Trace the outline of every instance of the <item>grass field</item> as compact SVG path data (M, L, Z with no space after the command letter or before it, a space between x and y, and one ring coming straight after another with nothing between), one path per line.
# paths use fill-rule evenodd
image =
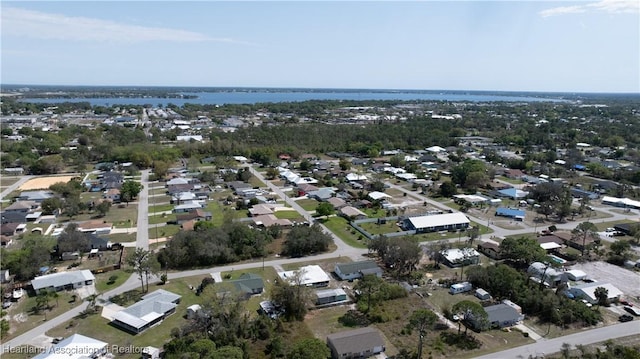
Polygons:
M154 226L153 228L149 228L149 238L170 237L174 235L180 231L181 229L179 225L164 225L166 226L158 227L157 230Z
M401 231L401 228L397 225L396 221L388 221L384 224L377 224L376 222L360 223L360 227L367 231L369 233L375 235L391 233Z
M15 177L4 176L0 177L0 187L8 187L12 185L20 180L20 177Z
M168 215L157 215L149 216L148 218L148 222L150 225L153 224L159 224L166 223L171 221L175 221L177 219L176 214L170 214Z
M97 293L102 293L117 287L124 283L132 274L124 270L120 269L95 275L96 279L96 284L95 285ZM109 278L113 276L117 276L117 279L110 284Z
M134 232L132 233L123 233L111 234L107 236L106 236L112 243L123 242L132 242L136 240L136 233Z
M174 208L174 205L170 204L161 204L155 205L152 203L150 203L149 208L149 212L150 214L154 213L170 211Z
M361 234L351 227L345 218L336 216L327 219L322 222L325 226L335 234L347 244L353 247L358 248L367 248L366 238L364 236L360 239Z
M282 219L303 219L303 218L297 211L293 210L279 210L281 211L276 211L274 214L277 218Z
M319 202L314 199L302 199L295 202L305 210L308 211L315 211L316 207L318 206Z
M262 301L267 300L274 282L277 277L276 270L270 266L266 266L264 269L260 268L255 268L243 270L223 272L221 274L224 283L225 281L238 279L242 274L249 273L259 275L264 280L264 290L262 294L253 296L247 300L245 307L251 316L256 315L259 308L259 303ZM228 279L227 276L231 276Z

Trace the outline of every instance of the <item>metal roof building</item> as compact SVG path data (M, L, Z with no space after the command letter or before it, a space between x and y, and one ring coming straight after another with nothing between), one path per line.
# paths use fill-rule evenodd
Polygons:
M122 310L114 315L113 324L133 333L139 333L160 322L169 315L174 313L181 296L165 290L159 289L142 297L142 300Z
M31 282L33 288L37 293L41 290L47 290L51 289L57 291L65 289L75 289L87 285L91 285L95 281L95 277L90 270L79 270L81 271L60 272L41 276L34 278Z
M412 217L405 220L405 227L409 230L414 230L417 232L428 232L444 230L461 229L466 228L470 225L470 221L466 216L466 215L460 212L450 213Z

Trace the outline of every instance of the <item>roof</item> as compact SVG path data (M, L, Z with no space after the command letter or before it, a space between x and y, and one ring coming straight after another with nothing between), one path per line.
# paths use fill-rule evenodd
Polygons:
M58 287L63 286L69 284L82 282L90 280L95 280L94 276L90 270L81 270L79 271L61 272L37 277L32 280L31 283L33 287L36 291L43 288L54 287Z
M605 204L611 204L617 206L623 206L636 208L640 208L640 201L630 200L632 199L626 198L619 198L607 196L602 197L602 203Z
M244 273L237 279L224 282L222 283L227 283L232 285L238 290L244 293L253 293L254 290L259 289L264 289L264 282L262 278L258 275L251 273Z
M261 225L265 227L269 227L274 225L287 226L291 226L294 224L288 219L278 219L275 215L271 214L266 214L268 215L263 215L252 217L255 224L257 225Z
M332 197L327 200L334 208L337 208L345 206L346 204L345 200L341 198L336 197Z
M366 213L365 213L354 207L350 206L346 206L342 208L341 207L340 211L343 215L351 217L351 216L355 217L360 216L367 216Z
M601 287L605 288L608 292L608 298L610 299L618 297L623 295L623 292L613 285L609 283L601 282L593 282L589 283L586 283L572 287L571 290L579 290L586 295L589 296L592 301L597 300L595 293L596 288Z
M368 194L368 197L372 199L373 200L380 200L386 198L392 198L391 196L384 193L383 192L373 191Z
M382 270L375 261L360 261L356 262L336 264L336 269L339 268L340 272L347 274L350 273L354 273L359 272L364 270L377 269Z
M559 248L563 247L559 244L554 242L543 242L545 243L541 243L540 246L541 247L546 250L550 250Z
M514 188L509 188L501 190L498 191L501 195L513 198L523 198L527 196L529 192L524 191Z
M502 207L500 207L496 209L496 215L509 217L518 218L524 218L526 214L526 212L522 210L510 208Z
M447 225L460 224L469 224L470 220L463 213L459 212L454 212L456 213L451 213L421 216L417 217L412 217L408 219L415 228L427 228Z
M33 206L36 203L32 201L16 201L9 206L3 209L6 211L25 210L30 210Z
M299 273L301 273L301 284L307 286L312 285L316 283L329 282L330 278L328 274L318 265L309 265L300 268L297 270L292 271L278 272L278 275L284 280L290 281L292 277L293 277Z
M66 338L40 354L34 357L34 359L76 359L89 358L91 354L101 352L106 349L108 349L108 343L92 338L78 334L74 334L67 338Z
M339 289L332 289L318 290L315 292L317 297L320 298L330 297L337 296L346 296L347 294L343 289L337 288Z
M385 343L380 333L377 329L370 327L366 327L357 329L335 333L327 336L327 342L331 344L340 357L343 353L357 353L364 352L378 346L384 347Z
M497 305L488 306L484 308L488 315L488 319L489 323L498 322L506 322L510 321L517 320L521 315L516 309L511 306L502 303Z
M161 289L159 289L142 297L142 300L120 311L113 316L114 320L124 323L132 327L139 329L163 316L168 312L176 308L177 304L173 302L180 300L181 296Z
M466 258L471 258L476 257L480 255L475 249L471 248L464 248L460 249L456 248L447 249L440 252L441 255L448 261L452 263L460 261Z

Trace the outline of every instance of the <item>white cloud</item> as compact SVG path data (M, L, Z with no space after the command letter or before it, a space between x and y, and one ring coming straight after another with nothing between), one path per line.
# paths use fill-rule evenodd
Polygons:
M575 13L581 13L586 12L586 11L583 6L566 6L564 7L558 7L545 10L541 11L539 14L543 17L555 16L559 15Z
M636 0L603 0L598 2L581 5L558 7L548 9L538 12L540 16L545 17L561 15L567 14L582 13L589 11L604 12L611 14L636 14L640 13L640 1Z
M228 38L213 38L201 33L171 28L139 26L86 17L71 17L60 14L47 13L11 7L2 9L2 30L3 36L9 35L39 39L52 40L126 42L131 43L149 41L196 42L212 41L234 43L245 43Z

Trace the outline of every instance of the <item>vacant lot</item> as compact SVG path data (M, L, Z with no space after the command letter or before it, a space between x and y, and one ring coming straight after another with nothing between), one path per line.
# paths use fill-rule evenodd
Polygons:
M611 264L604 262L587 262L577 264L571 267L571 269L578 269L584 271L590 279L600 282L607 282L612 284L628 296L626 297L635 299L640 297L640 274L636 272Z
M51 177L44 177L34 178L26 182L19 187L19 190L25 191L30 190L48 189L51 185L60 182L66 183L70 181L74 176L53 176Z

